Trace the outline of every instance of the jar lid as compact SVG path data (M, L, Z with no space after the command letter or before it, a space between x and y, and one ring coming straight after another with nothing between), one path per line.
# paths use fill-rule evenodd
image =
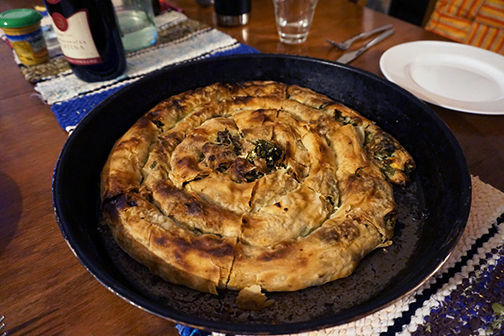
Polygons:
M39 22L44 17L39 13L32 9L22 8L24 9L14 9L6 11L0 14L0 28L17 28L31 25Z

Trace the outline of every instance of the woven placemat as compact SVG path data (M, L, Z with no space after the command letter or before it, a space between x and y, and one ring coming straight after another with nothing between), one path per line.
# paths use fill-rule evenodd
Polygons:
M373 335L379 336L392 335L398 336L415 335L503 335L504 319L504 193L483 182L477 177L472 176L472 203L468 222L462 237L451 255L434 276L429 279L414 293L407 295L397 302L377 312L359 320L339 326L318 331L296 334L298 336L318 336ZM177 324L180 335L185 336L206 335L210 333ZM224 334L214 333L215 336L221 336Z

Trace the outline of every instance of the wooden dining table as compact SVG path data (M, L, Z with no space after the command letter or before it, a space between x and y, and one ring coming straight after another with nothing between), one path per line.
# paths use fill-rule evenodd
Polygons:
M155 316L132 305L105 288L80 264L61 234L54 214L51 188L53 172L58 156L68 136L67 132L60 127L50 107L40 99L32 84L26 80L15 62L11 50L1 42L0 47L0 315L4 316L5 330L13 335L179 335L174 322ZM327 38L340 41L363 31L390 23L394 25L395 34L367 51L350 65L383 77L379 65L380 57L387 49L406 42L424 40L447 40L422 28L344 0L319 0L307 41L296 46L280 43L276 28L272 0L253 0L249 24L239 27L218 27L213 7L200 8L194 0L171 0L170 4L180 9L190 18L206 24L261 52L300 55L334 61L343 53L326 42ZM453 132L465 154L470 173L498 189L504 190L504 116L465 113L430 105ZM0 12L14 8L31 8L35 5L43 5L42 0L2 0L0 4Z

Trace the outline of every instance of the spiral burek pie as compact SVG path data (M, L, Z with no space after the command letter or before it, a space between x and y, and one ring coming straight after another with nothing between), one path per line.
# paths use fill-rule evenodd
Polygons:
M395 207L391 183L406 184L408 172L415 166L412 158L396 140L373 123L353 110L323 95L306 88L274 82L253 81L244 83L216 84L175 95L160 103L145 114L114 145L101 175L101 195L104 218L118 244L131 256L148 267L152 272L173 283L185 285L200 291L217 293L217 289L239 290L256 285L267 291L293 291L325 283L349 275L364 256L375 248L389 244L393 233Z

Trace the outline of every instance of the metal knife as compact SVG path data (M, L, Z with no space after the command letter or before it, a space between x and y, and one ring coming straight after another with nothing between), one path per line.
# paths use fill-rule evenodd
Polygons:
M343 64L347 64L349 63L358 57L364 52L371 47L382 41L396 32L393 29L389 29L378 36L359 49L344 54L339 58L335 61Z

